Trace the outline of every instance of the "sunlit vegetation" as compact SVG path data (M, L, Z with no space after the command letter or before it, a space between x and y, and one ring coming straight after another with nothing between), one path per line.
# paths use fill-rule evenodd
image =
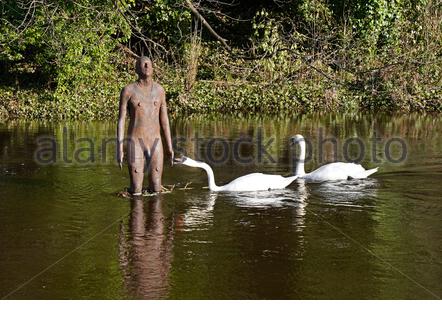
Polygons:
M276 115L289 115L319 111L324 112L335 111L440 112L442 108L442 3L437 0L359 0L243 1L133 0L86 0L66 1L4 0L0 5L2 16L0 23L0 118L47 119L105 119L116 117L118 96L123 85L135 79L133 64L137 55L149 55L155 62L157 79L166 88L171 115L232 114L242 116L261 114Z

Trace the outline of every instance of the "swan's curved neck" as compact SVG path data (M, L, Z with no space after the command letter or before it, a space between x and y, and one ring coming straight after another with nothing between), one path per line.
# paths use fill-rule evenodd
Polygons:
M219 191L223 188L216 185L215 182L214 174L212 169L208 164L201 162L197 164L199 165L198 166L206 171L208 178L209 189L212 191Z
M306 174L304 168L305 159L306 153L306 144L304 140L300 140L302 141L299 141L300 149L300 154L299 158L297 162L295 174L296 175L300 177L304 176Z

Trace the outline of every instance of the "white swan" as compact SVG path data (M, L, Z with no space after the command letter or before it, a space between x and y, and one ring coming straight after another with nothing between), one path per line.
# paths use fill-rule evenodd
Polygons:
M366 178L373 173L377 172L378 168L366 170L359 164L352 163L336 162L324 165L309 173L305 173L304 168L306 149L305 139L302 135L298 134L291 138L292 144L299 143L300 147L300 157L297 164L295 175L301 179L311 182L316 182L351 179L361 179Z
M276 189L283 189L297 179L297 176L284 177L280 175L274 175L259 173L252 173L238 178L223 186L217 186L215 183L214 174L212 168L207 164L203 162L197 161L187 157L183 157L180 159L175 159L174 162L178 164L182 164L188 166L202 168L207 172L209 188L212 191L231 191L235 192L244 191L256 191Z

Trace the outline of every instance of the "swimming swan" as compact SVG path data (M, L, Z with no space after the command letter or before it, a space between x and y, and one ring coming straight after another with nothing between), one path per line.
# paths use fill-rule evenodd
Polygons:
M366 170L359 164L352 163L336 162L324 165L309 173L305 173L304 168L306 149L305 139L302 135L298 134L291 138L292 144L299 143L300 147L300 156L296 168L295 176L310 182L315 182L339 180L354 179L361 179L366 178L373 173L377 172L378 168Z
M174 159L174 163L181 164L191 167L198 167L203 169L207 172L209 188L212 191L231 191L235 192L242 191L257 191L273 189L283 189L292 183L292 182L298 178L296 176L284 177L280 175L274 175L259 173L252 173L238 178L223 186L217 186L215 183L214 174L212 168L207 164L203 162L197 161L187 157L183 157L180 159Z

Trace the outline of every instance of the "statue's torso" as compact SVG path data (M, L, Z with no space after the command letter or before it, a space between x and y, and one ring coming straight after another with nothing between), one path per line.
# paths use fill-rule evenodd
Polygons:
M130 120L127 133L129 138L131 137L136 139L141 138L149 144L156 138L160 138L160 122L159 118L161 102L160 90L160 86L154 82L151 88L140 87L135 82L132 86L132 93L128 105L128 111Z

